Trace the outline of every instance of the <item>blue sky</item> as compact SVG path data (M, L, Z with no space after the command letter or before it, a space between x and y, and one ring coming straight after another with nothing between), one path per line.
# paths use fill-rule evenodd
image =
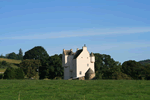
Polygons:
M75 52L77 48L81 49L85 43L89 52L91 52L110 55L113 59L122 63L128 60L134 60L138 61L141 60L150 59L150 38L149 40L150 34L150 1L148 0L0 0L0 54L4 55L13 52L18 53L20 48L25 52L30 49L36 46L43 46L46 50L50 56L56 54L61 54L63 49L73 49Z

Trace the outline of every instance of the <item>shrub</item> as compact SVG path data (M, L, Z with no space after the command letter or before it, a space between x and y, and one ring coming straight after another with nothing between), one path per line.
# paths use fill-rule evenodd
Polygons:
M11 67L8 67L4 73L4 79L15 79L15 69Z
M24 73L22 69L21 68L17 68L16 70L15 68L15 78L18 79L24 79Z
M8 67L4 73L4 79L24 79L24 73L22 69L18 68L17 69L10 67Z
M3 79L4 74L0 74L0 79Z
M112 79L120 80L121 79L131 80L132 78L126 74L121 72L114 72L112 75Z

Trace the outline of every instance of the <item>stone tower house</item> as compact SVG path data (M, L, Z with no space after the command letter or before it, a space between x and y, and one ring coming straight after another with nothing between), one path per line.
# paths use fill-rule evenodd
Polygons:
M86 78L90 77L88 78L91 79L95 77L95 70L94 66L95 58L94 54L92 53L93 52L89 53L86 46L85 45L81 48L83 49L78 49L78 47L75 53L71 50L73 49L67 50L63 49L62 60L62 65L64 68L64 79L66 80L72 78L76 79L75 78L85 77L85 73L87 76Z

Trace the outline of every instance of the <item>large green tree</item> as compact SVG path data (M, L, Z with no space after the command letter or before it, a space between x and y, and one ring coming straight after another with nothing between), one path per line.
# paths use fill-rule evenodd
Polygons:
M33 48L28 51L26 51L24 57L23 55L23 59L36 59L34 60L39 59L41 61L41 65L44 66L48 66L48 60L49 56L47 52L44 48L40 46L37 46Z
M37 69L40 69L38 68L42 65L41 64L40 60L36 59L38 60L30 59L25 59L27 60L23 60L20 64L21 65L19 65L22 70L23 68L23 70L25 74L28 78L34 77L36 75Z
M13 52L7 55L9 56L6 58L11 59L18 59L18 55Z
M2 78L7 79L24 79L24 73L22 69L18 68L16 68L8 67L4 73L4 77Z
M38 59L40 60L43 59L47 59L49 56L47 52L44 48L40 46L37 46L33 48L28 51L26 51L24 57L23 55L23 59L36 59L34 60Z
M4 79L15 79L16 77L15 69L11 67L8 67L4 73Z
M105 79L112 79L112 74L116 72L121 72L121 63L120 63L116 61L112 58L111 57L110 55L95 53L94 52L95 60L95 68L96 76L98 79L102 79L100 78Z
M129 75L134 79L139 79L139 78L142 74L142 65L140 63L133 60L128 60L130 61L125 61L122 65L122 72L128 75Z
M59 77L63 78L63 74L64 70L63 72L62 61L62 57L61 59L62 55L61 54L59 55L55 54L55 55L49 57L48 61L50 62L47 62L47 65L40 67L40 71L39 69L40 73L40 79L46 78L53 79L57 77Z

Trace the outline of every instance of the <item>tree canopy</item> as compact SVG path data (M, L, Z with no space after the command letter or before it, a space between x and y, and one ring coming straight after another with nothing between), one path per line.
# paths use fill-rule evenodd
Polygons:
M49 56L47 52L44 48L40 46L37 46L33 48L26 52L25 51L25 56L24 54L23 59L36 59L34 60L38 59L40 60L43 59L47 59Z

